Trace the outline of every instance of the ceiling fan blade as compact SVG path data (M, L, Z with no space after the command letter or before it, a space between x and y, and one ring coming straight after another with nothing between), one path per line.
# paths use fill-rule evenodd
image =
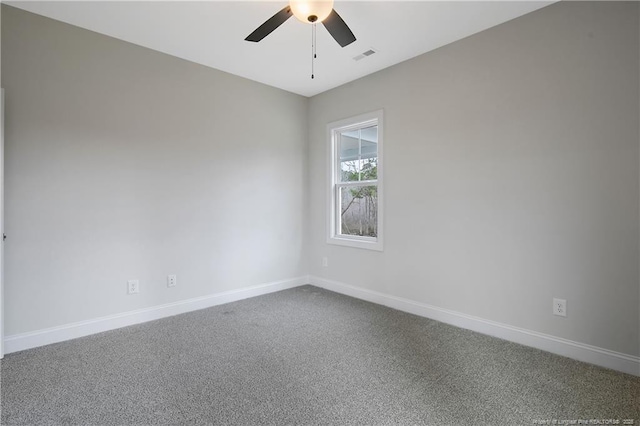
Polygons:
M344 47L350 44L356 40L356 38L343 19L339 16L337 12L333 9L329 16L323 21L324 26L341 47Z
M259 42L268 35L281 25L288 19L292 16L290 6L286 6L266 21L248 36L245 39L246 41Z

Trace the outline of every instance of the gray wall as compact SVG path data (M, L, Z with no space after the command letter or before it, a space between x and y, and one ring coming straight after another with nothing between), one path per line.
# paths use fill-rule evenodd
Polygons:
M3 253L4 249L2 245L0 245L0 318L0 354L4 354L4 323L1 318L4 318L4 306L5 302L4 293L4 286L2 284L4 273L4 266L3 261L4 257ZM2 8L0 5L0 88L2 79L1 76L1 60L2 56L1 52L2 14ZM0 118L0 123L2 123L2 127L0 130L0 143L4 146L4 116ZM0 171L2 171L1 178L2 180L4 176L4 150L2 147L0 155L1 162L0 167ZM0 206L0 225L4 222L3 216L4 214L3 202ZM0 194L3 194L4 185L0 185Z
M307 102L305 98L3 5L2 22L2 84L6 91L6 269L6 335L10 335L307 274L304 234L306 201ZM126 296L126 280L138 278L141 283L141 295ZM178 287L166 289L166 274L178 274Z
M7 95L6 159L6 332L10 335L310 273L312 274L496 321L634 355L639 355L639 205L640 201L638 4L617 2L562 2L307 100L287 93L2 5L2 83ZM326 123L381 108L385 109L385 252L377 252L325 244ZM568 319L551 316L551 297L568 298ZM126 279L141 279L141 295L125 295ZM166 274L178 274L178 288L166 289ZM329 267L321 268L320 257L329 256Z
M310 183L310 274L476 316L633 355L639 355L639 177L638 4L629 2L561 2L312 98L309 109L309 174L315 177ZM384 253L325 244L327 154L326 123L382 108L385 112L385 194ZM553 296L568 299L568 318L554 317L551 312ZM329 257L329 267L321 268L321 256Z

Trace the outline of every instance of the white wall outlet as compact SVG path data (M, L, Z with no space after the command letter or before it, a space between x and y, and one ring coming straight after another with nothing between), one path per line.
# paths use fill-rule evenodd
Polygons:
M177 276L175 275L168 275L167 278L167 287L175 287L177 284Z
M139 281L137 280L129 280L127 283L127 293L130 294L137 294L140 292L139 289Z
M328 267L328 259L327 257L323 257L322 260L322 266L324 267Z
M553 314L559 316L566 317L567 315L567 301L564 299L553 298Z

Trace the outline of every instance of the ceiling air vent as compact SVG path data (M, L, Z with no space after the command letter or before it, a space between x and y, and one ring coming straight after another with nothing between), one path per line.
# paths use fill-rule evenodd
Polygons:
M355 61L359 61L364 58L372 55L376 53L376 51L372 49L370 49L358 55L353 58Z

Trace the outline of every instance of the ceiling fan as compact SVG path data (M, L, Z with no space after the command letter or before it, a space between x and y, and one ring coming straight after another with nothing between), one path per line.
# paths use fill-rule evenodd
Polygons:
M333 8L333 0L324 0L320 1L308 0L290 0L289 4L266 21L248 36L244 39L247 41L256 42L260 41L280 26L293 15L302 22L310 24L322 23L331 35L341 47L345 47L356 40L355 36L344 21Z

